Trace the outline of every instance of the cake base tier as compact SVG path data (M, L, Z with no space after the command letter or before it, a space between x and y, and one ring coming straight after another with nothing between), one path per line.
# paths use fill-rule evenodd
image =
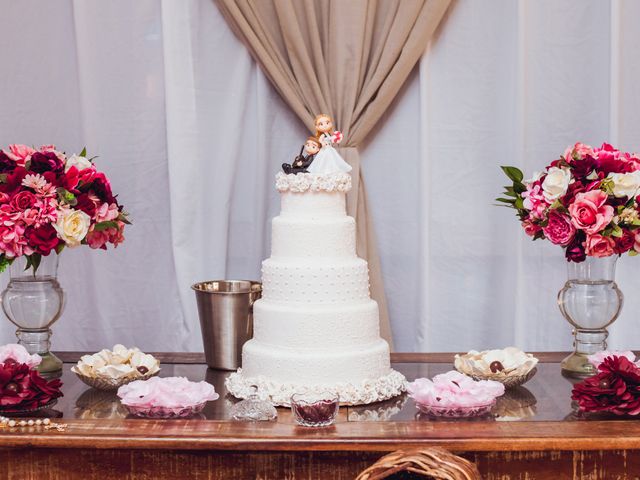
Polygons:
M346 382L308 386L303 384L275 382L264 376L246 377L241 368L237 371L229 375L225 381L226 389L235 397L244 399L254 392L256 386L261 394L268 396L273 405L280 406L290 406L291 396L296 393L319 393L326 392L334 393L339 396L341 405L364 405L387 400L402 394L406 389L406 377L393 369L386 375L373 379L350 383Z

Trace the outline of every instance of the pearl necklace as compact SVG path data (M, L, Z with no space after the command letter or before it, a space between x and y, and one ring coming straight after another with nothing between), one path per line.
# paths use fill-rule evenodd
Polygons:
M42 427L46 430L54 429L60 432L64 432L67 426L66 424L60 423L56 423L52 422L49 418L40 419L16 420L8 418L9 417L0 416L0 428L8 428L35 427Z

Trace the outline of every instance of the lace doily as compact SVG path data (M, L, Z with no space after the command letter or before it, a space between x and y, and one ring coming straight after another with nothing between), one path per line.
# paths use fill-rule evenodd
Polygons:
M318 192L348 192L352 186L350 174L342 172L323 174L300 173L296 174L286 174L280 171L276 176L276 189L280 192L284 192L303 193L307 191Z
M234 396L238 398L246 398L255 390L254 385L266 396L268 395L273 404L279 406L289 406L291 396L295 393L311 393L334 392L338 394L342 405L358 405L374 403L395 397L406 391L406 378L399 372L392 370L386 375L374 380L367 380L357 384L340 382L333 385L308 386L292 383L280 383L274 382L263 376L247 378L242 374L242 368L231 374L226 378L225 383L227 390Z

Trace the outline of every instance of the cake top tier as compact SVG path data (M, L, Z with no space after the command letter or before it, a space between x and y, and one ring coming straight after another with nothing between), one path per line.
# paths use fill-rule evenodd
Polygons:
M304 193L305 192L348 192L351 188L352 184L350 174L343 172L338 172L322 174L301 173L295 174L286 174L279 172L276 176L276 189L280 192Z

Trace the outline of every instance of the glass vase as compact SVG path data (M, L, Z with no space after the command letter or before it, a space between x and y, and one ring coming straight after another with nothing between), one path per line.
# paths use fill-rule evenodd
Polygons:
M64 293L57 280L58 256L53 253L47 256L43 256L35 273L32 267L27 268L26 257L17 258L9 268L10 274L10 280L6 288L2 293L0 298L3 310L8 319L18 327L16 334L19 344L23 345L31 354L37 353L42 357L42 361L38 368L43 375L54 376L62 371L62 361L50 352L51 325L58 320L63 310L64 304Z
M617 319L623 304L623 295L615 282L615 270L618 254L603 258L587 257L585 261L579 263L573 262L568 262L568 280L558 294L558 304L561 312L565 318L574 328L574 352L562 361L561 366L563 375L574 378L582 378L594 375L597 371L588 361L587 356L607 348L606 340L608 336L607 327Z

